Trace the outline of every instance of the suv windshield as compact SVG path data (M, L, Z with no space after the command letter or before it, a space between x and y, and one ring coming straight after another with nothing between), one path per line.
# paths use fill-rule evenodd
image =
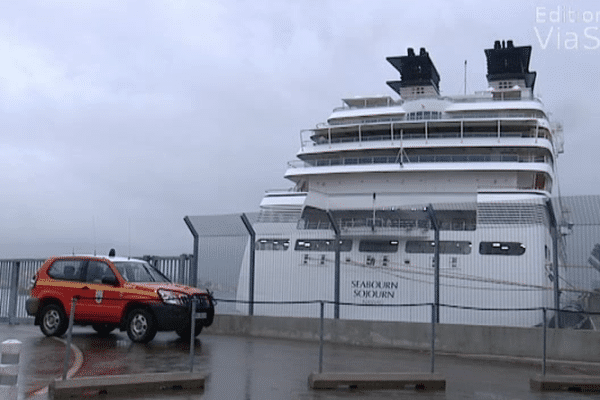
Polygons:
M170 282L170 280L159 271L152 267L147 262L114 262L117 269L124 279L129 282Z

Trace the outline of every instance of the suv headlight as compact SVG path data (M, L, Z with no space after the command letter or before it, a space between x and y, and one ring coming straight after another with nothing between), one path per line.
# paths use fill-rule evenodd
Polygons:
M163 302L167 304L178 305L185 305L186 301L188 297L187 295L181 293L168 290L159 289L157 292Z

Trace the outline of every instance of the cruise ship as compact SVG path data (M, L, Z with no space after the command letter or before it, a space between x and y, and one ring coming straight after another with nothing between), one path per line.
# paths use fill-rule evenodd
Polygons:
M533 95L537 72L529 71L531 46L516 46L510 41L497 41L486 51L488 88L472 94L446 96L439 93L440 76L426 48L408 50L406 55L386 58L401 77L386 83L395 95L346 98L342 107L334 109L326 121L300 133L301 145L294 161L289 162L284 176L294 184L292 189L266 192L255 228L256 240L247 247L241 266L237 298L246 301L251 294L256 302L327 300L341 305L327 304L327 316L333 318L426 322L431 320L431 309L418 304L435 302L461 307L443 307L437 318L444 323L532 326L541 323L541 312L477 312L463 308L518 308L553 307L553 247L550 222L558 216L550 201L557 187L556 158L563 150L562 127L551 122L541 101ZM254 315L319 316L316 304L258 304L254 308ZM435 293L435 231L439 233L439 293ZM251 269L255 272L252 289L249 282Z

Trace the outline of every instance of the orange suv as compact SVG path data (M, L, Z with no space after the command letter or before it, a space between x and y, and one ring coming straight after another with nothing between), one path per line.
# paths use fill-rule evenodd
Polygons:
M196 300L195 336L199 334L204 326L211 326L214 315L214 302L209 292L172 282L159 271L143 260L120 257L113 257L111 252L111 256L65 256L49 258L35 275L30 297L26 303L27 314L35 316L35 322L46 336L61 336L67 331L73 297L77 299L75 309L74 320L77 325L91 325L100 335L106 335L117 328L127 332L130 339L135 342L146 343L152 340L158 331L176 331L181 338L189 338L191 334L191 309L192 299Z

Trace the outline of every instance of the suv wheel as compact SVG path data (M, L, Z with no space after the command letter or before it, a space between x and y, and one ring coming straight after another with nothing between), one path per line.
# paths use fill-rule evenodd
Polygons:
M100 336L106 336L112 332L116 327L115 325L107 324L96 324L92 325L92 327L98 334Z
M157 332L157 328L152 315L147 311L143 309L135 309L129 313L127 324L127 333L129 337L133 342L146 343L152 340L155 336Z
M55 304L51 304L44 307L41 311L41 320L40 327L42 332L47 336L61 336L67 331L68 327L68 321L65 313L61 306Z

